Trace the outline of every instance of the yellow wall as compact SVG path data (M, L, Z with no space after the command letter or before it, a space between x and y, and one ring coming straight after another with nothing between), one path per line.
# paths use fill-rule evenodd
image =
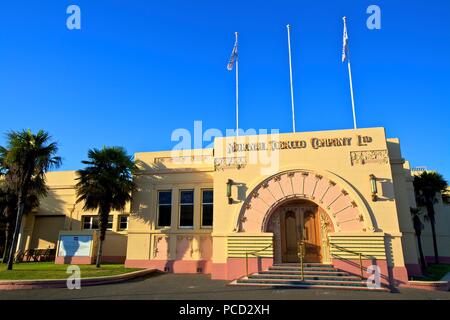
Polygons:
M208 252L204 252L202 257L201 247L206 244L213 228L201 228L201 190L213 188L213 167L212 149L189 151L188 155L178 153L162 152L135 153L135 159L141 170L136 176L135 181L139 190L134 194L132 208L133 215L130 224L128 238L127 259L134 260L151 259L162 260L166 259L170 260L177 259L177 255L183 255L184 260L194 260L209 259ZM179 196L180 190L194 189L194 228L179 228ZM160 190L172 190L172 198L171 227L157 228L157 195ZM186 250L186 246L190 248L189 253L184 254L181 250Z
M82 230L82 215L96 215L96 212L87 212L82 209L82 204L75 204L76 200L76 195L74 187L76 178L75 171L60 171L58 172L49 172L46 177L49 189L47 197L41 200L39 208L24 218L23 230L19 246L20 249L27 249L44 248L51 247L55 249L58 231L73 231ZM128 214L130 208L126 208L125 212L112 212L113 217L113 229L107 231L106 240L104 246L104 257L122 257L126 257L127 235L128 230L120 231L118 224L118 218L120 214ZM65 218L61 228L54 230L55 226L58 226L62 218ZM48 222L46 223L38 223L44 219Z

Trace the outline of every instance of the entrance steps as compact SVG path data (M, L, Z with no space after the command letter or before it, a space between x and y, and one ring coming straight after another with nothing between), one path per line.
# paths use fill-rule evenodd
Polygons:
M250 286L261 286L282 287L305 288L338 289L360 290L381 291L391 291L384 287L373 289L367 287L366 280L361 280L360 277L338 269L331 264L309 263L305 263L303 267L303 273L304 277L301 281L301 266L297 263L284 263L282 264L276 264L272 266L267 270L254 273L243 277L233 281L229 285Z

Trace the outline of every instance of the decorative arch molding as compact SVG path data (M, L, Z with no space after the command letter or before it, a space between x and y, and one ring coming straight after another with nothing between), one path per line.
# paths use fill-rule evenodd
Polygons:
M273 175L256 185L249 194L241 208L237 218L235 232L265 232L266 226L270 216L277 207L290 200L298 199L311 201L323 209L328 215L336 232L375 232L374 224L365 203L351 185L341 178L331 172L307 169L291 169Z

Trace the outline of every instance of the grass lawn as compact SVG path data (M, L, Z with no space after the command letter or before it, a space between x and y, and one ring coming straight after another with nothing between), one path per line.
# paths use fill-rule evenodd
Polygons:
M426 273L427 271L427 278L432 281L437 281L441 279L443 277L449 272L450 272L450 265L448 264L430 264L427 268Z
M426 275L419 277L418 276L412 277L413 279L411 280L430 281L438 281L444 277L449 271L450 273L450 265L448 264L429 264L426 270Z
M6 264L0 264L0 280L22 280L45 279L66 279L70 275L66 273L68 265L57 265L52 262L22 262L24 263L14 264L12 271L6 271ZM139 270L134 268L125 268L123 264L104 264L100 268L96 268L95 265L79 265L81 272L81 277L84 278L117 275Z

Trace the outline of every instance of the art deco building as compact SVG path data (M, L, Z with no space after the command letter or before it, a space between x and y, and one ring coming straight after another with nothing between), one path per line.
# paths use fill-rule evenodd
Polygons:
M365 272L369 265L379 266L384 283L399 284L406 283L409 276L420 273L417 245L412 223L410 208L416 206L409 163L403 158L398 139L386 137L384 128L362 129L216 138L212 149L136 153L135 158L140 169L135 178L138 188L129 207L123 212L113 212L104 248L104 261L125 262L126 266L155 268L169 272L211 274L212 279L236 279L250 272L265 270L274 264L299 262L299 249L304 251L303 262L328 264L353 274L359 274L361 261ZM66 171L48 173L50 193L36 212L26 217L21 239L22 249L55 247L59 236L78 237L93 235L97 225L96 212L83 212L81 205L75 205L75 172ZM450 206L441 201L436 207L439 251L442 258L450 262ZM56 262L91 263L96 241L92 241L83 253L75 252L71 258L60 245ZM426 256L434 255L428 225L424 232L423 244Z

